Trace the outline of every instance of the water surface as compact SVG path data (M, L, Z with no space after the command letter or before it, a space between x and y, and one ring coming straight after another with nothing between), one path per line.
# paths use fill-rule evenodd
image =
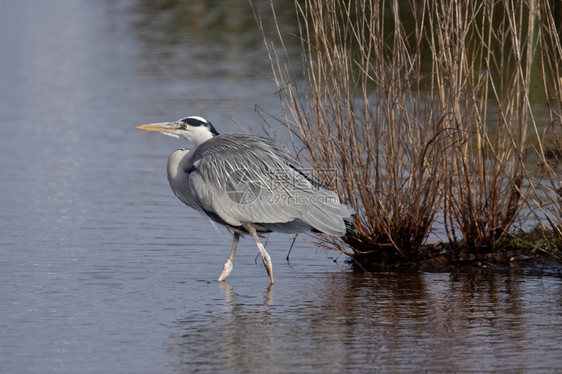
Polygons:
M560 277L481 272L429 274L364 273L351 270L343 257L298 240L288 263L285 259L292 239L285 235L270 235L267 247L273 259L276 284L271 288L252 240L243 239L229 283L216 282L232 240L224 230L218 231L178 201L168 187L165 174L166 158L172 149L185 145L168 137L136 131L134 125L195 115L207 116L221 132L242 131L235 123L260 134L262 122L254 110L257 104L276 114L279 104L261 40L246 1L150 2L146 1L5 1L0 16L0 193L0 368L7 373L184 373L199 372L254 373L464 371L556 372L562 363L562 282ZM287 31L293 30L291 5L280 9Z

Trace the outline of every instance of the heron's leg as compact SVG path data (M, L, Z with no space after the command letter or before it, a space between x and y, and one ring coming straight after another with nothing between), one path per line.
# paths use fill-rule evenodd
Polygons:
M274 284L273 275L272 264L271 259L265 248L262 244L256 231L252 226L246 225L245 228L253 237L256 242L259 251L263 261L264 265L266 268L271 284Z
M218 281L224 281L232 271L235 256L238 243L240 236L236 231L233 236L233 240L230 254L228 258L223 267L222 273L221 274L218 279Z

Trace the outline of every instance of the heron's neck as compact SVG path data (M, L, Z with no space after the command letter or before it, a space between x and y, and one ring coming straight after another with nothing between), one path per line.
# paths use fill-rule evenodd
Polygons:
M170 156L168 160L167 170L169 182L171 183L179 178L181 180L184 178L182 174L190 161L190 150L178 149L173 152Z
M201 127L199 128L195 128L190 131L189 135L189 139L186 139L191 142L197 147L203 143L210 139L214 136L207 128Z

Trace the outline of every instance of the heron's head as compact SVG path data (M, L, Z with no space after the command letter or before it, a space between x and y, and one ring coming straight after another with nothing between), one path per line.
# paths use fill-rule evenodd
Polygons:
M182 138L193 143L197 146L215 136L219 135L216 130L209 121L201 117L195 116L191 116L172 122L155 123L137 126L138 129L154 132L159 132L163 134L177 138Z

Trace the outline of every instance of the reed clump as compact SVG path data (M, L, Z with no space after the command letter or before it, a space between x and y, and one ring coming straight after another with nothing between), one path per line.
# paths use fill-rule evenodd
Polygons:
M295 0L302 60L294 63L282 50L284 35L265 39L284 114L281 120L295 137L292 145L301 158L322 176L327 169L331 175L325 182L356 210L354 235L345 238L319 237L320 243L348 254L360 262L389 266L416 265L429 256L429 241L447 243L458 254L501 251L509 241L523 210L530 212L560 235L561 217L560 175L549 162L540 121L531 102L533 90L548 92L554 104L549 107L550 122L559 124L562 103L560 73L561 47L551 5L548 1L521 0L454 1L444 0L383 0L361 1L337 0ZM547 169L547 178L529 175L529 134L538 140L534 149Z

